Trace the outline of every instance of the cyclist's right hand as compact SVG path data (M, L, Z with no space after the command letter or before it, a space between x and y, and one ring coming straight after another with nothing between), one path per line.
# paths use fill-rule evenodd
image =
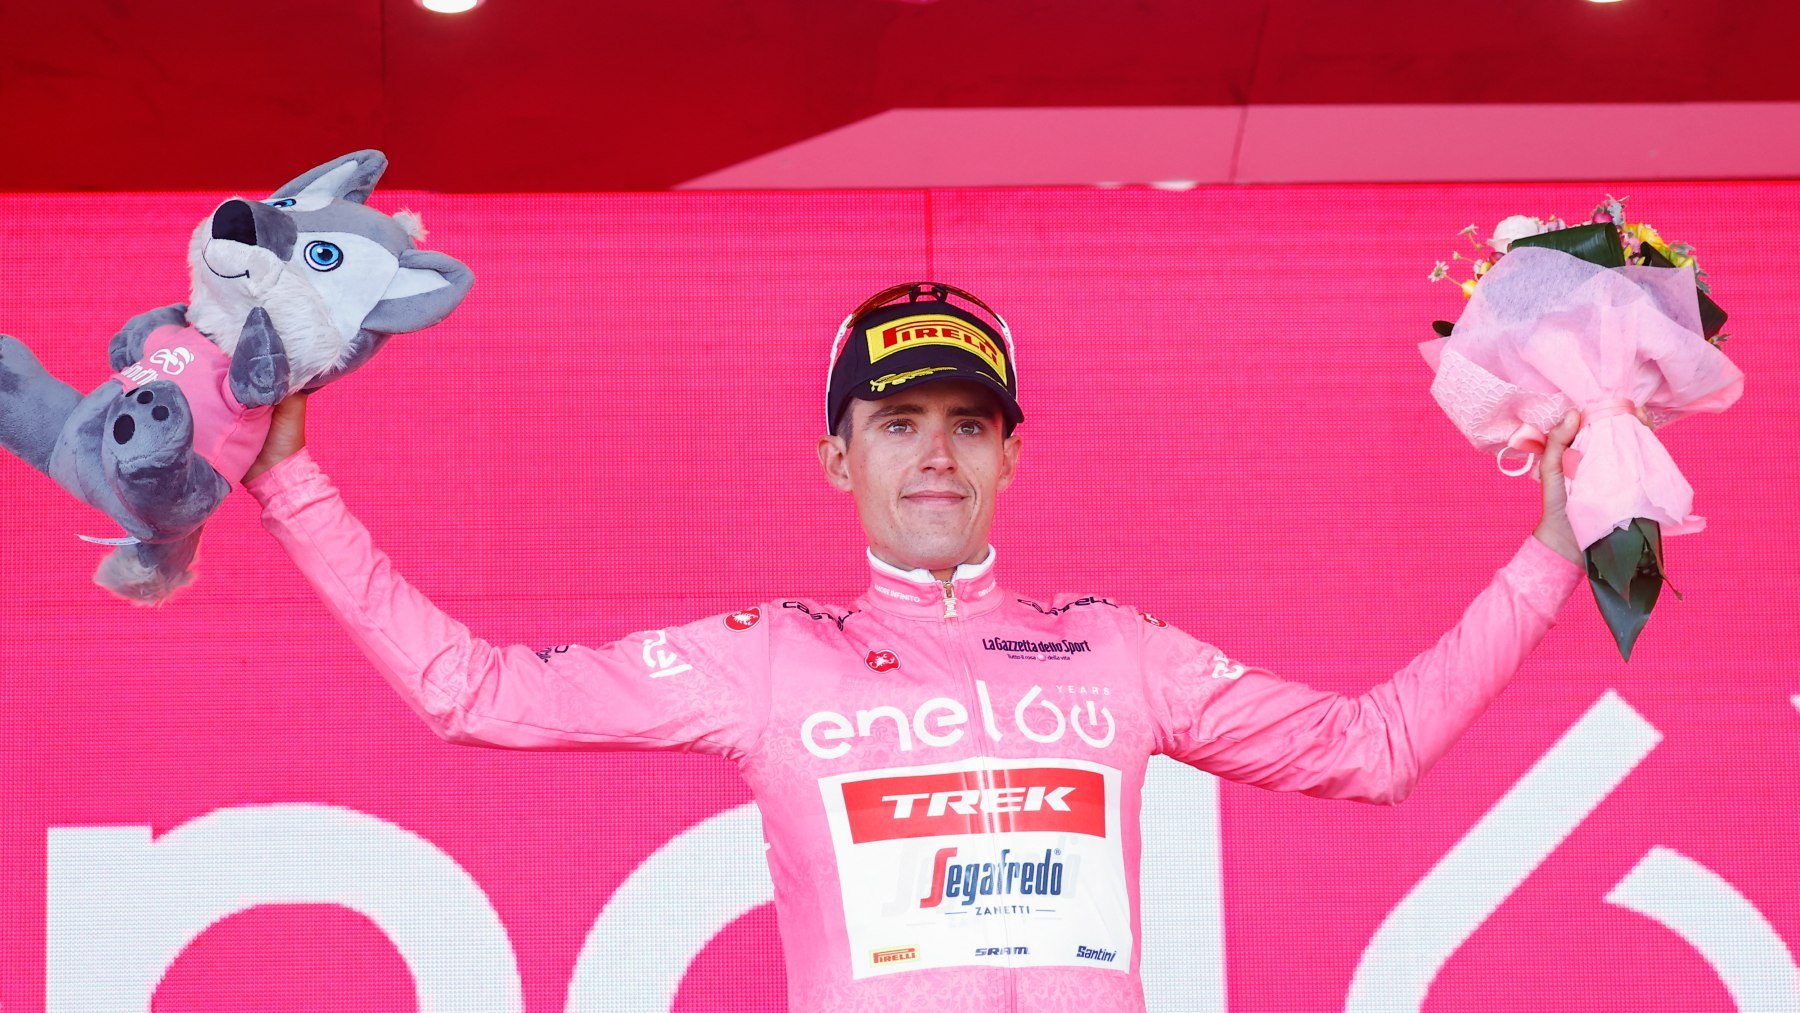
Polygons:
M308 393L298 392L287 397L276 405L273 412L270 429L261 452L245 475L243 481L248 482L305 447L305 410Z

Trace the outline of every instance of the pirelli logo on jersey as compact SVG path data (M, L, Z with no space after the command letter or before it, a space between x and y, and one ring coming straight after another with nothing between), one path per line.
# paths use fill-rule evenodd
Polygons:
M991 338L966 322L947 315L923 314L901 318L866 330L870 364L909 346L928 345L942 345L958 348L974 354L991 366L997 378L1005 378L1007 374L1004 353Z
M918 953L917 948L911 946L874 951L871 955L871 963L878 965L889 964L917 959Z
M1106 782L1099 772L1065 767L1023 767L1006 769L876 777L842 782L841 789L852 843L961 835L1042 831L1106 837Z

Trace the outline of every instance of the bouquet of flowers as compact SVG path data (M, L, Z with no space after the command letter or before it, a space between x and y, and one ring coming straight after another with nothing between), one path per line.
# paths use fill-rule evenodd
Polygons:
M1666 581L1661 537L1700 531L1705 520L1692 513L1693 491L1653 431L1693 412L1722 412L1742 395L1743 374L1720 350L1726 313L1712 300L1691 246L1666 242L1649 224L1625 222L1623 200L1607 198L1582 225L1516 215L1500 222L1486 242L1476 241L1474 225L1462 231L1476 246L1476 255L1453 254L1452 261L1468 263L1470 274L1459 282L1469 300L1456 323L1436 322L1439 338L1419 346L1436 373L1431 394L1477 449L1496 451L1502 471L1516 475L1532 473L1545 436L1571 408L1581 412L1583 426L1564 458L1568 516L1584 553L1594 598L1626 660ZM1433 282L1451 277L1451 263L1439 261L1429 276Z

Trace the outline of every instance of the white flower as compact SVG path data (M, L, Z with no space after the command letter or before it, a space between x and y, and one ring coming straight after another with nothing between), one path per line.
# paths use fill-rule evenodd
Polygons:
M1506 253L1512 242L1522 238L1542 234L1550 230L1545 222L1533 217L1522 215L1513 215L1498 223L1491 238L1487 239L1487 244L1498 253Z

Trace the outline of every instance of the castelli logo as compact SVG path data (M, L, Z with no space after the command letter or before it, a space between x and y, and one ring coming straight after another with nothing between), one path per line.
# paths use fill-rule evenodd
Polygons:
M724 621L728 628L735 631L745 631L754 626L761 619L760 607L752 607L752 608L727 615Z
M1141 613L1145 622L1155 627L1161 628L1165 628L1168 624L1164 621L1148 613Z
M878 673L884 673L899 667L898 659L892 651L883 650L879 651L872 651L867 655L866 662L869 668Z

